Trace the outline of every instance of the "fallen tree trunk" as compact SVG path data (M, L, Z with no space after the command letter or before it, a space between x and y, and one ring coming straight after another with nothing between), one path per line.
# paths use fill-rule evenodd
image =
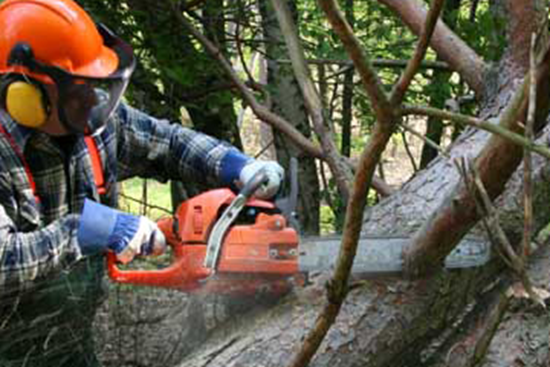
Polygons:
M455 324L468 319L483 295L493 289L489 284L498 284L503 267L496 261L480 269L437 273L427 280L409 282L396 279L368 280L348 296L342 311L312 362L311 366L406 366L437 365L442 352L434 344L445 344L445 340L452 340ZM229 324L216 330L213 336L183 362L181 366L284 366L295 352L306 332L311 326L324 299L323 282L325 275L320 275L316 279L316 284L296 291L270 310L235 316ZM370 234L389 233L413 233L444 197L443 191L458 181L458 174L450 162L439 159L411 181L399 192L370 210L363 231ZM550 219L548 200L550 196L550 167L539 157L534 174L535 228L541 229ZM518 180L512 180L498 205L503 208L503 226L512 238L521 238L522 221L516 219L521 210L517 206L522 194ZM451 154L457 156L464 152L474 155L488 138L488 133L469 131L457 142ZM547 127L543 139L549 140L550 132Z

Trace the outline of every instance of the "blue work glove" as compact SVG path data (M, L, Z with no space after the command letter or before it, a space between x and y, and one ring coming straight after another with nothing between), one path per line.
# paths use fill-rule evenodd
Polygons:
M278 193L282 181L284 177L284 168L274 161L264 161L252 160L244 166L240 172L238 186L242 187L253 178L255 174L261 170L265 172L269 180L254 193L254 197L261 199L270 199Z
M166 241L164 235L154 222L145 217L128 214L90 200L86 199L81 216L77 237L83 255L87 255L106 252L108 250L114 251L119 261L123 263L129 263L136 255L157 255L163 253L166 247Z

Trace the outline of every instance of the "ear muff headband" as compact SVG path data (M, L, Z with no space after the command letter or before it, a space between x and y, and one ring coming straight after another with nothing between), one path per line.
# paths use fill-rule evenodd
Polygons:
M48 110L44 92L40 86L25 78L17 77L5 81L2 85L2 103L4 108L13 119L15 121L21 125L31 128L38 128L46 123L48 116Z

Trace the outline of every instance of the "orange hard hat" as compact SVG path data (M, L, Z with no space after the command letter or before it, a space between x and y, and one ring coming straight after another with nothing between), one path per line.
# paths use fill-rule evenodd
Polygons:
M70 73L93 77L105 77L117 69L119 63L119 59L115 51L104 45L103 40L95 24L88 14L77 4L70 0L6 0L0 6L0 74L12 72L21 72L21 67L8 65L8 59L11 51L19 43L26 43L31 47L36 60L46 64L58 67Z

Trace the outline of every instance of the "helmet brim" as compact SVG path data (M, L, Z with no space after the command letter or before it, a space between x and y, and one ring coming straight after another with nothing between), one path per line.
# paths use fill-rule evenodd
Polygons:
M118 69L119 65L119 58L114 50L105 46L102 46L102 49L98 57L91 62L76 69L74 71L75 74L83 75L93 77L105 77L112 74Z

